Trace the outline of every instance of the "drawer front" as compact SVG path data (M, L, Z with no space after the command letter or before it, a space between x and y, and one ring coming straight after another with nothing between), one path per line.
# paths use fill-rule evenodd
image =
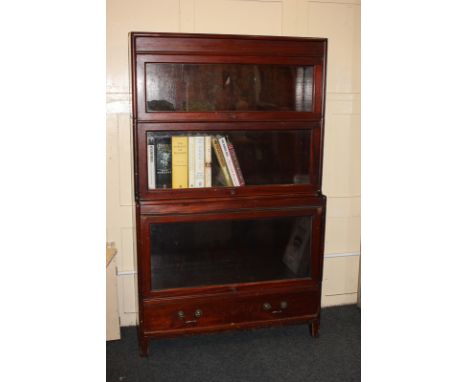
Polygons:
M314 290L309 291L279 293L279 292L244 296L239 294L235 294L205 297L183 298L172 300L149 301L144 303L143 324L144 332L184 331L193 332L226 327L241 326L254 323L279 321L289 319L312 318L318 315L319 305L319 293Z

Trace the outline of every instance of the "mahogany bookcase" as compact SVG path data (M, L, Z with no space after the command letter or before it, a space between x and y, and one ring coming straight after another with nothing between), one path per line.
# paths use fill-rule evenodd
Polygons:
M327 39L316 38L131 32L132 114L134 154L134 181L136 213L140 354L147 356L149 339L236 329L245 329L291 324L308 324L312 337L319 334L326 198L321 194L324 121ZM234 147L245 182L244 186L226 186L215 155L212 159L211 187L177 188L149 186L148 139L162 137L168 142L175 136L201 136L226 136Z

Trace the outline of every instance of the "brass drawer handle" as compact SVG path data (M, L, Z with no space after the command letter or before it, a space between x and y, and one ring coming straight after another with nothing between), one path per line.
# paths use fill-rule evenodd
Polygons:
M201 317L203 313L201 309L197 309L194 314L194 315L196 318L200 318Z
M288 306L287 301L281 301L280 303L280 307L281 309L270 312L273 314L278 314L283 313L283 312L287 307Z
M282 309L271 311L272 314L279 314L283 313L283 309L284 311L287 307L288 306L287 301L281 301L280 304L280 308ZM266 302L264 303L263 303L262 307L264 311L269 311L271 310L272 307L270 303Z
M264 311L267 311L271 310L271 306L272 307L270 303L266 302L264 303L263 303L262 307Z
M201 309L197 309L194 313L195 320L186 320L185 319L185 314L183 310L179 310L177 314L178 318L182 320L185 320L184 323L184 325L193 324L197 323L199 318L201 317L203 313Z

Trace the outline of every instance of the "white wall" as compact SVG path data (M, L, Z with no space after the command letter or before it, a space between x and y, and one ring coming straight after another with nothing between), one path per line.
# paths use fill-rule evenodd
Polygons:
M324 37L329 38L324 164L323 191L328 197L325 249L324 278L322 306L348 303L356 303L357 299L360 241L360 0L311 1L299 0L107 0L107 241L114 241L117 249L119 308L122 325L136 325L136 308L134 276L135 269L133 249L133 216L132 161L130 109L128 36L129 31L217 33Z

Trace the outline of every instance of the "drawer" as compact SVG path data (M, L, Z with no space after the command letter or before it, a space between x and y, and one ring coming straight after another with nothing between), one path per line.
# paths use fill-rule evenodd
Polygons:
M243 295L236 293L226 294L215 296L146 301L143 307L143 327L145 332L184 331L193 332L213 330L227 328L247 326L255 326L255 323L269 323L273 325L275 321L285 321L302 318L306 320L317 316L320 304L319 293L315 290L296 292L280 292Z

